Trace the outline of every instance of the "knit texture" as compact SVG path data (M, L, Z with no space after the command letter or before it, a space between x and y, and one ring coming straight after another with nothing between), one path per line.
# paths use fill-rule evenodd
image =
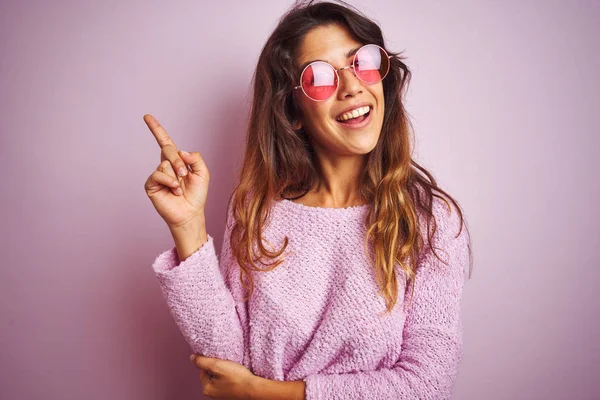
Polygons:
M220 258L216 254L213 238L209 233L207 242L184 261L179 262L175 247L160 254L153 263L153 269L175 320L194 353L239 362L261 377L283 381L305 380L307 400L357 399L450 399L462 354L462 333L460 303L465 278L464 269L468 264L468 233L464 225L459 237L460 220L456 209L450 211L444 202L434 197L433 210L438 226L433 243L437 253L448 265L438 260L427 245L419 258L413 298L409 306L412 285L405 285L405 274L397 264L396 269L400 296L391 314L385 314L385 299L379 295L373 264L365 248L366 229L363 224L369 205L344 208L324 208L307 206L287 200L275 201L263 235L273 249L280 249L286 235L290 241L282 257L285 261L270 272L252 272L255 284L254 293L248 302L243 302L245 291L240 282L240 268L231 251L229 240L232 222L231 209L228 216Z

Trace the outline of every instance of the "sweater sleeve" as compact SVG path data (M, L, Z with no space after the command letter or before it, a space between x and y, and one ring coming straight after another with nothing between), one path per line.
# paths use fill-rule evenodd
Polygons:
M225 359L239 363L250 369L247 342L247 307L243 299L242 285L239 281L239 266L231 251L229 238L232 220L231 209L229 209L221 254L217 259L213 237L209 233L208 240L200 248L180 263L175 247L163 252L157 257L152 266L172 315L184 337L193 352L209 357Z
M409 308L405 308L407 313L403 334L403 344L399 358L393 366L373 371L339 374L320 374L310 375L305 378L307 400L338 399L451 399L454 384L462 354L462 328L460 314L460 303L464 282L463 267L468 263L469 253L469 237L467 229L463 226L459 236L460 220L457 211L449 212L448 208L433 205L438 225L433 241L437 253L448 265L439 261L428 246L421 255L414 285L414 294ZM403 306L407 307L412 285L407 285Z

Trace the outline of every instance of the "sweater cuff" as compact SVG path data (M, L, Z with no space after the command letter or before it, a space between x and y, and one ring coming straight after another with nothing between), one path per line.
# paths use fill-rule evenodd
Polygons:
M210 234L207 234L208 239L202 246L183 261L179 262L177 251L175 246L170 249L160 253L153 263L152 266L156 274L165 273L174 269L186 269L193 265L201 264L199 265L206 265L217 260L213 238Z
M328 393L327 390L328 386L326 385L326 381L327 377L325 375L316 374L310 375L305 378L304 379L306 385L305 388L305 400L315 400L328 399L335 398L336 394L334 393Z

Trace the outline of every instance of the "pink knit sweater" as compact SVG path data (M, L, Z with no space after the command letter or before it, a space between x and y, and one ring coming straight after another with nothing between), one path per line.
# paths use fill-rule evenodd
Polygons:
M434 197L434 214L439 225L433 240L437 254L449 264L441 263L427 246L420 258L412 303L408 309L411 285L405 285L403 271L396 265L400 295L391 315L383 315L385 300L379 295L372 262L365 252L364 243L366 231L363 224L369 205L344 208L323 208L307 206L287 200L275 201L264 235L278 250L286 237L290 238L284 262L270 272L253 272L255 292L248 302L243 302L243 287L239 281L239 265L232 255L229 240L232 218L230 209L221 254L218 260L212 237L197 251L180 263L174 247L158 256L152 265L173 316L193 352L243 364L255 374L268 379L284 381L305 380L307 400L360 399L450 399L462 354L462 329L460 315L460 303L464 281L464 268L468 263L468 233L465 226L457 239L460 222L456 209L450 213L444 202Z

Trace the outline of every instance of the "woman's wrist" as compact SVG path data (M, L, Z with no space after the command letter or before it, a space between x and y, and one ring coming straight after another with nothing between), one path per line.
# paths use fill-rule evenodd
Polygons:
M192 221L188 224L176 227L169 227L177 252L180 262L186 259L200 248L207 242L208 238L206 230L205 222L203 218L199 218L196 220Z

